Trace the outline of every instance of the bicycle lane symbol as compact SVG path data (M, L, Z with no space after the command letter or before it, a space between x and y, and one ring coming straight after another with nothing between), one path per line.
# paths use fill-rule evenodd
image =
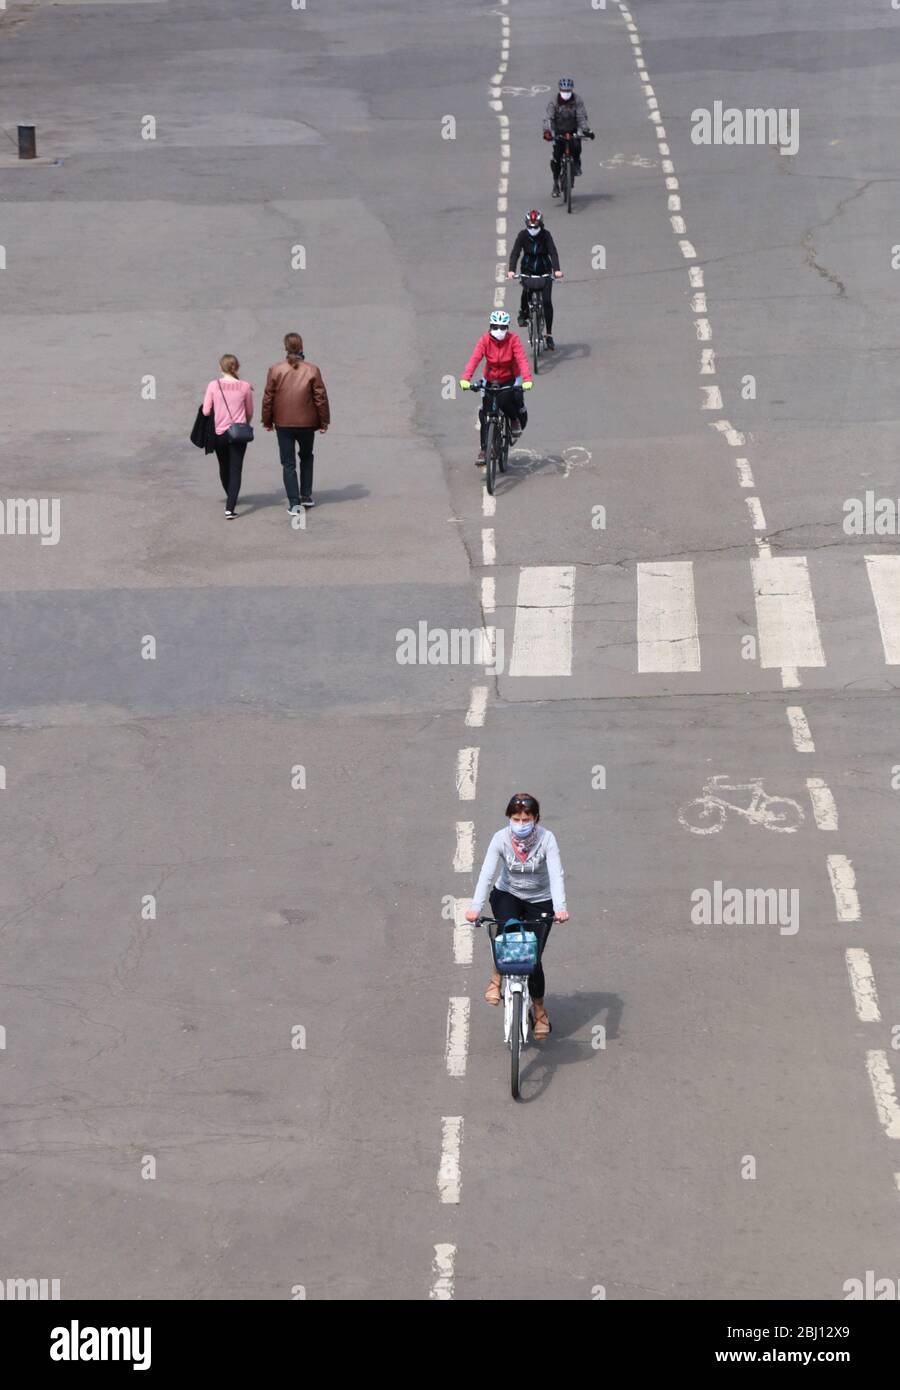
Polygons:
M727 774L717 774L707 779L699 796L681 806L678 811L678 820L691 833L705 835L720 832L730 812L745 819L750 823L780 833L794 833L804 821L804 813L799 803L788 797L770 795L764 790L761 778L752 778L744 783L729 782Z

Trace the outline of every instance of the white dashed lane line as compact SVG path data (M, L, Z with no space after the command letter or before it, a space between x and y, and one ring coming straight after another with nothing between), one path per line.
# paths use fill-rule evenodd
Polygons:
M845 956L857 1017L864 1022L881 1022L881 1016L872 966L867 952L860 948L848 948Z
M855 875L851 861L844 855L832 854L827 857L827 866L835 901L838 920L842 922L858 921L861 915Z
M474 686L471 691L470 702L465 719L465 724L470 727L482 727L485 722L488 696L488 686Z
M476 747L467 747L459 750L457 757L456 784L459 800L474 801L476 794L478 763L480 750Z
M432 1266L432 1283L430 1293L430 1298L435 1300L444 1301L453 1299L454 1287L455 1261L458 1248L452 1244L441 1243L434 1246L434 1256Z
M800 706L789 706L786 711L792 734L795 749L799 752L815 752L815 747L810 728L803 710Z
M450 1076L456 1078L464 1078L466 1071L468 1046L470 1011L470 998L462 995L449 998L445 1054L447 1071Z
M474 840L475 832L474 823L470 821L456 821L456 847L453 864L454 871L460 873L471 873L474 860Z
M900 1139L900 1108L898 1104L894 1080L886 1053L881 1050L872 1050L866 1053L866 1064L874 1097L877 1114L887 1136L892 1139Z
M454 926L453 955L454 963L458 965L471 965L473 958L474 928L473 924L467 921L465 915L470 903L470 898L454 898Z
M463 1132L463 1118L460 1116L442 1117L441 1125L442 1131L441 1154L437 1182L440 1201L446 1204L459 1204L461 1194L461 1151Z
M812 806L815 823L820 830L833 831L838 830L838 816L836 803L833 795L822 778L807 778L807 786Z

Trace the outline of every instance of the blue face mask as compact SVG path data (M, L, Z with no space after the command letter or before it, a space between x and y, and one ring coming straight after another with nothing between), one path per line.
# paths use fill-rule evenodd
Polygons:
M514 835L520 838L524 838L530 834L534 828L535 823L533 820L528 822L518 822L510 821L511 830Z

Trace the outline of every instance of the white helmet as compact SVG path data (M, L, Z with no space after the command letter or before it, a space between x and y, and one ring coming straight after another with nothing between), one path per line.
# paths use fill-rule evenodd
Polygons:
M490 326L508 327L511 321L509 313L501 310L493 310L490 316Z

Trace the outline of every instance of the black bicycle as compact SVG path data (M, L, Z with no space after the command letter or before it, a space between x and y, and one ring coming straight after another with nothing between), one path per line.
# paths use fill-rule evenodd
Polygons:
M568 213L572 213L572 196L575 177L575 161L573 149L575 134L571 133L565 133L557 137L565 143L560 159L559 182L560 192ZM581 138L593 140L595 136L593 132L586 130L578 133Z
M543 300L543 287L553 279L552 274L536 275L521 274L517 277L524 288L528 290L528 332L532 355L533 370L536 376L539 372L539 362L541 354L544 350L546 333Z
M501 395L515 388L515 383L497 384L483 380L471 383L471 390L482 392L486 429L485 458L485 484L489 494L494 496L496 475L505 472L512 438L510 420L499 404Z

